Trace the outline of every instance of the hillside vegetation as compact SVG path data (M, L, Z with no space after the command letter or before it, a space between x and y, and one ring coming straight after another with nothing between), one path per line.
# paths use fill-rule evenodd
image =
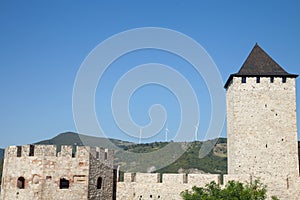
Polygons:
M192 142L187 150L180 158L170 165L164 168L157 171L157 172L164 173L195 173L200 172L204 173L223 174L227 173L227 158L226 154L216 154L215 151L216 146L208 155L203 158L199 159L199 152L201 147L203 143L201 142ZM227 140L224 139L219 139L218 143L216 144L222 144L219 142L223 142L222 143ZM224 150L222 151L227 152L225 148Z

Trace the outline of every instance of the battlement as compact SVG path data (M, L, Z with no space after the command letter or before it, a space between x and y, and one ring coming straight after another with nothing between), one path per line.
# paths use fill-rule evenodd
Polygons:
M63 146L49 145L23 145L21 146L10 146L5 149L5 159L16 157L54 157L77 158L89 158L89 156L93 156L95 159L104 161L107 160L113 160L114 155L114 151L112 150L106 149L99 147L79 146L61 145Z
M214 181L219 184L220 184L220 175L218 174L175 174L167 173L163 174L155 173L124 173L124 180L123 182L129 183L129 182L141 184L152 184L156 183L171 184L192 184L197 185L202 182L208 183L212 181Z
M233 84L243 85L243 84L247 85L251 85L252 84L257 85L259 84L263 86L266 85L272 85L276 86L288 84L294 84L295 82L295 78L291 77L279 77L281 76L276 77L272 76L273 77L250 76L241 76L237 77L233 77L231 81L228 86L232 85Z
M220 174L170 174L148 173L124 173L124 182L117 182L117 195L118 199L150 199L148 200L156 199L183 199L180 197L180 193L185 190L190 190L194 186L203 187L210 182L214 181L218 184L220 184Z

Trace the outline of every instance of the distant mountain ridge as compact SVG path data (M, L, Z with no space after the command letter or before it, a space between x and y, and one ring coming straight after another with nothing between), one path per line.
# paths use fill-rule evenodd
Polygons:
M66 145L87 146L100 146L104 148L116 149L116 147L122 148L122 149L126 147L127 146L133 145L135 143L114 139L104 138L92 136L89 136L72 132L66 132L58 135L51 139L45 140L35 143L36 144L56 145L60 146L61 145Z

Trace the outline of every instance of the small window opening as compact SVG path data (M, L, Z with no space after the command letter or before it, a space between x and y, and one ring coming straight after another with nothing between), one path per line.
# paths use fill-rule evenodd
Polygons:
M46 176L46 180L51 180L52 178L52 176Z
M17 157L21 157L22 147L21 146L17 146Z
M19 177L17 180L17 188L22 189L26 188L25 187L25 181L24 177Z
M266 149L268 147L266 143Z
M97 189L101 189L102 187L102 177L98 177L97 182Z
M108 154L106 150L105 152L104 159L107 160L108 158Z
M162 183L163 175L163 173L160 173L158 179L159 177L158 183Z
M260 83L260 77L256 77L256 83Z
M30 145L29 156L34 156L34 145Z
M72 147L72 158L75 158L76 157L77 147L78 146L74 145ZM75 142L75 144L76 144L76 143Z
M270 83L274 83L274 77L270 77Z
M68 189L69 187L69 180L65 179L66 178L61 178L60 181L60 189Z
M150 195L150 198L152 198L152 195Z
M246 83L246 77L242 77L242 83Z
M158 198L160 198L160 195L158 195Z
M100 153L98 152L96 152L96 159L99 159L100 155Z
M286 77L282 77L282 83L286 83Z
M136 173L132 173L131 176L131 182L135 182L136 180Z
M188 174L185 174L183 178L183 183L188 183Z

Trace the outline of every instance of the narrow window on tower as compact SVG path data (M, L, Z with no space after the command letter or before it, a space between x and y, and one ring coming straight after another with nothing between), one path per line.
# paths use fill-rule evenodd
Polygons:
M246 77L242 77L242 83L246 83Z
M17 188L22 189L26 188L25 187L25 181L24 177L19 177L17 180Z
M17 146L17 157L21 157L22 151L22 146Z
M34 156L34 145L30 145L29 156Z
M256 77L256 83L260 83L260 77Z
M274 77L270 77L270 83L274 83Z
M101 189L102 187L102 178L100 177L98 177L97 182L97 189Z
M286 83L286 77L282 77L282 83Z
M108 149L105 149L104 159L107 160L108 158Z

